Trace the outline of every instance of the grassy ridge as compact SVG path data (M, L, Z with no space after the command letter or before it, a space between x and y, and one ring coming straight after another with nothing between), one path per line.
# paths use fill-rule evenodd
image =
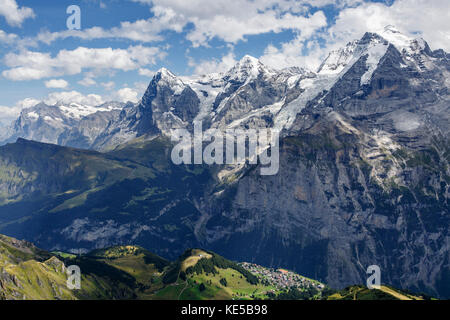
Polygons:
M330 294L327 298L329 300L420 300L431 299L424 295L415 295L408 293L402 291L388 286L383 285L378 289L373 289L371 290L364 286L351 286L339 291Z
M62 299L66 300L87 299L154 299L173 300L268 299L318 299L341 300L394 299L413 300L427 297L417 296L384 285L380 290L370 290L361 286L353 286L340 291L332 291L325 287L322 291L310 287L282 288L263 279L244 268L242 264L237 264L215 253L199 249L189 249L176 261L170 262L140 247L134 246L117 246L105 249L95 250L85 255L78 256L60 252L49 253L36 248L33 244L0 235L0 299L23 299L42 300ZM70 265L76 265L80 267L82 275L81 290L69 290L66 284L68 275L66 269Z

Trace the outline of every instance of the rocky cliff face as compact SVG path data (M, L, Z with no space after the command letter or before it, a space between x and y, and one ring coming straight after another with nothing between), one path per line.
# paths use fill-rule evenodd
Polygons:
M429 292L437 292L443 288L448 276L448 264L449 242L448 191L449 175L446 158L441 157L443 148L448 155L448 146L437 140L426 149L414 150L402 148L389 150L390 145L376 147L378 137L362 137L360 131L332 112L325 118L297 136L287 137L283 140L280 157L281 161L279 174L272 177L260 176L257 169L250 170L222 196L206 200L202 205L203 212L208 212L197 236L218 250L245 260L257 261L276 266L283 264L337 286L353 283L364 283L366 267L375 263L381 267L383 281Z
M383 271L383 281L416 289L448 295L449 259L449 191L450 173L448 165L449 141L448 59L439 52L431 52L425 42L411 40L408 47L396 46L377 34L366 34L362 39L328 58L313 81L317 81L325 70L328 77L338 72L338 77L332 87L310 100L298 114L282 140L280 171L278 175L271 177L260 176L257 169L252 168L230 187L232 191L212 202L206 200L202 210L209 213L198 236L216 248L245 259L276 265L284 264L336 286L364 282L367 265L378 264ZM379 59L374 68L374 57Z

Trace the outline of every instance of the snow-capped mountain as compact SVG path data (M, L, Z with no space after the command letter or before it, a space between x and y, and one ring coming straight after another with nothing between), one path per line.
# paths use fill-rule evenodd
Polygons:
M140 102L123 109L123 105L114 103L94 107L75 104L48 106L42 103L32 108L23 111L19 118L9 130L7 142L20 137L45 142L103 150L145 135L151 137L159 134L170 135L170 130L177 128L192 129L192 120L202 120L204 128L249 127L272 127L282 130L289 131L298 115L308 104L323 101L324 96L353 68L358 65L361 72L357 76L360 82L354 85L361 89L370 85L374 74L382 60L389 56L397 54L395 66L413 73L426 73L429 78L433 72L444 72L448 80L448 71L440 66L442 60L447 58L447 54L441 50L432 52L423 39L412 39L402 34L392 26L388 26L378 33L366 33L362 39L350 42L344 47L329 54L315 73L296 67L280 70L274 70L264 65L257 59L247 55L226 73L191 77L178 77L164 67L157 72ZM421 79L409 76L409 81L415 81L418 87Z
M274 70L264 65L257 59L247 55L226 73L191 77L178 77L164 67L157 72L140 102L123 109L123 105L113 104L93 107L76 104L49 106L42 104L30 109L24 110L9 132L9 142L19 137L64 145L90 148L98 150L108 149L141 136L170 135L170 131L175 128L183 128L192 129L193 120L202 120L204 128L213 127L217 128L238 127L272 127L288 132L299 114L308 104L322 102L336 84L343 83L342 78L352 69L359 65L360 72L352 78L358 77L359 83L351 84L364 92L364 86L370 86L374 74L382 60L389 56L397 54L395 66L405 71L431 74L441 70L441 61L447 59L447 54L441 50L432 52L423 39L412 39L402 34L392 26L388 26L378 33L366 33L362 39L350 42L344 47L329 54L315 73L294 67L282 70ZM408 76L410 81L421 82L417 77Z
M423 39L411 39L400 33L393 26L388 26L378 34L366 33L362 39L351 42L341 49L330 53L316 73L299 68L292 68L281 70L275 70L265 66L256 58L245 56L232 68L224 74L214 74L195 77L178 77L166 69L159 70L150 84L141 102L128 110L122 112L118 122L110 125L96 148L101 149L105 146L112 146L146 134L154 135L159 134L169 135L171 129L180 127L191 129L193 120L202 120L204 128L213 127L217 128L238 127L273 127L288 132L303 109L311 103L323 102L334 86L343 83L342 79L351 71L353 79L358 78L358 82L351 85L358 89L354 93L362 94L371 84L373 77L381 62L389 58L395 59L395 67L411 74L407 76L417 87L421 81L414 73L427 73L424 79L447 72L441 65L446 58L446 53L439 51L432 52ZM358 67L357 75L352 73Z
M90 148L97 137L104 129L110 121L115 121L124 105L122 103L114 102L105 103L99 106L90 106L77 103L59 103L55 105L48 105L43 102L33 107L22 110L19 117L7 130L9 135L4 138L4 142L12 142L19 138L23 138L43 142L83 148Z
M277 71L265 66L257 59L246 55L234 67L224 74L214 74L192 77L178 77L164 68L156 73L141 101L133 107L122 111L118 121L108 127L94 148L101 150L130 140L143 135L148 135L152 136L156 134L170 135L170 130L177 128L183 128L192 129L192 121L203 121L204 128L214 127L218 128L244 126L251 122L262 127L270 127L272 119L285 102L290 102L300 94L298 87L299 80L313 76L313 74L300 68L291 68Z

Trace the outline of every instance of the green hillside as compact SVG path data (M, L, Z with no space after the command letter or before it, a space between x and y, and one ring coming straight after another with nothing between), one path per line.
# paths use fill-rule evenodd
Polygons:
M200 249L189 249L175 261L170 262L138 246L119 246L96 250L84 255L76 255L59 252L48 253L27 242L0 235L0 299L23 300L23 299L38 300L117 299L186 300L251 300L255 299L300 300L322 299L335 300L392 300L397 299L408 300L425 299L426 297L413 295L384 285L380 290L370 290L361 286L352 286L340 291L331 290L321 283L287 270L268 268L251 263L235 263L213 252ZM79 266L82 274L80 290L70 290L67 286L67 268L70 264Z
M8 184L9 188L0 193L0 204L15 202L25 199L23 194L25 190L28 198L51 194L55 195L60 194L70 195L68 199L79 198L54 211L66 209L79 203L87 195L80 192L88 190L97 190L126 179L142 178L149 179L156 177L153 171L130 161L117 160L112 156L108 156L98 152L62 147L56 145L41 143L19 139L17 143L0 146L0 183Z
M424 295L417 295L409 293L387 286L382 285L379 289L374 289L370 290L364 286L351 286L339 291L332 293L325 298L328 300L423 300L431 298Z
M145 292L160 289L162 286L161 278L165 269L169 265L169 261L162 258L140 247L134 246L118 246L110 248L95 250L88 254L86 258L107 264L107 265L124 272L131 276L135 282L136 292L141 295L145 295Z
M200 196L210 180L210 173L202 167L186 166L176 166L169 160L171 145L167 139L158 139L142 142L136 140L107 153L101 153L18 139L17 143L0 146L0 233L13 235L17 237L30 239L42 247L54 247L54 241L58 238L59 246L65 248L80 248L78 241L62 231L77 220L88 219L91 225L98 225L108 221L113 221L119 225L129 225L130 229L123 237L123 243L127 243L129 234L137 231L151 221L152 232L138 232L136 243L141 245L157 241L159 250L166 253L175 260L182 251L177 243L160 240L165 237L184 239L184 243L190 247L197 246L197 239L193 232L193 227L201 214L190 199L186 197L186 189L190 195ZM85 245L87 250L96 248L95 239L89 239Z
M101 275L90 272L87 268L83 268L82 279L82 286L81 290L72 291L67 288L67 280L66 265L61 259L46 252L38 249L28 242L18 240L0 235L0 300L4 299L21 300L66 300L89 299L108 299L133 297L133 292L127 287L115 288L113 283Z
M255 264L237 263L233 262L215 253L199 249L190 249L168 267L163 276L162 281L166 286L151 295L151 299L190 300L227 300L231 299L240 300L267 299L276 299L284 297L294 290L298 291L304 299L320 298L320 291L326 287L315 281L303 280L307 279L298 275L292 282L286 281L286 285L269 281L264 272L250 272ZM267 269L267 275L274 274L284 274L278 270L268 269L258 266L258 270Z

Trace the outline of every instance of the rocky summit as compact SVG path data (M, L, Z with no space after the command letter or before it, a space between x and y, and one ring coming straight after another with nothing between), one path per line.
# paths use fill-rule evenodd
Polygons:
M255 263L270 267L285 267L335 288L365 282L367 266L380 265L382 283L443 298L450 298L449 187L450 183L449 98L450 71L449 54L441 50L432 51L425 40L409 38L390 25L378 33L369 33L338 50L331 52L316 71L294 68L274 70L247 55L226 73L182 78L163 68L156 73L142 99L136 104L110 103L95 107L76 105L37 105L24 111L3 136L4 145L0 147L0 233L29 240L46 249L80 253L108 246L130 243L142 246L166 258L173 259L188 248L199 247L214 251L230 259ZM174 165L170 158L172 129L193 130L193 122L202 120L204 129L271 128L280 130L280 167L277 176L260 176L258 165Z

